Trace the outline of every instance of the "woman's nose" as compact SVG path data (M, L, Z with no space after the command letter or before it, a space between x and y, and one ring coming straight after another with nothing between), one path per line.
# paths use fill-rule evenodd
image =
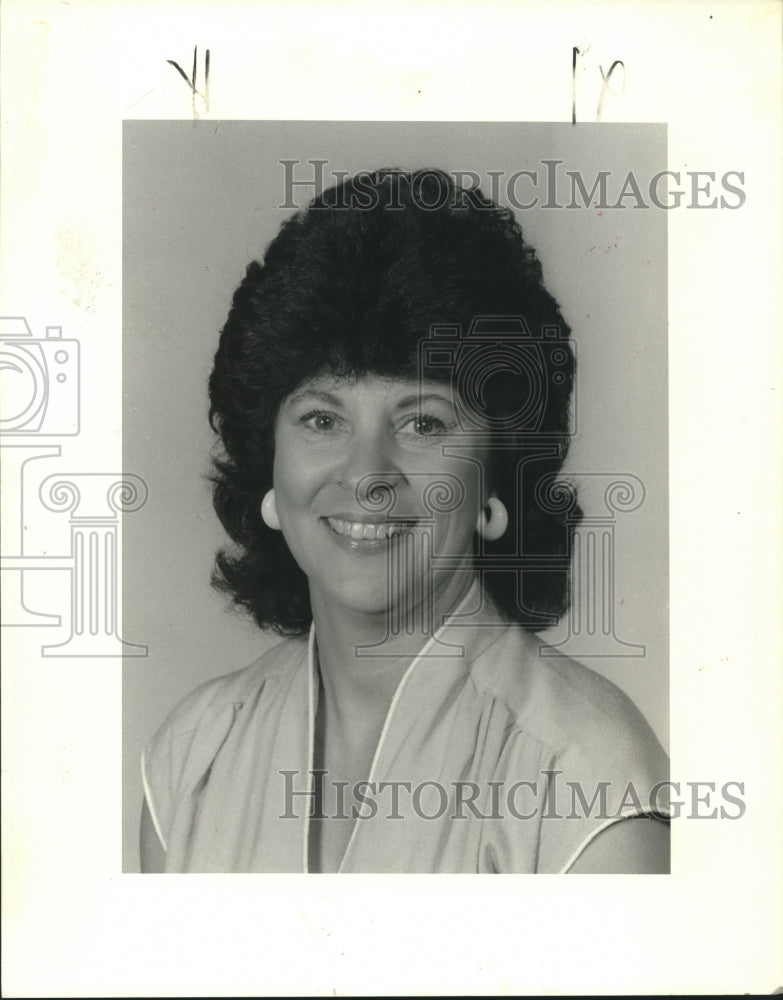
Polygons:
M366 433L354 435L348 444L341 471L341 482L353 491L355 498L361 507L373 512L389 509L394 505L396 485L404 477L395 459L394 448L383 433Z

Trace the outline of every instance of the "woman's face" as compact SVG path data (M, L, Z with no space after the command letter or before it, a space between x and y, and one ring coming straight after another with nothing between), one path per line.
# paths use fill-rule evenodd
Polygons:
M478 515L487 498L483 470L487 456L486 445L459 429L453 391L449 385L368 376L353 378L324 375L305 382L282 403L275 430L274 489L281 527L288 546L308 579L314 608L321 602L358 612L375 613L420 602L423 582L432 579L436 599L471 556Z

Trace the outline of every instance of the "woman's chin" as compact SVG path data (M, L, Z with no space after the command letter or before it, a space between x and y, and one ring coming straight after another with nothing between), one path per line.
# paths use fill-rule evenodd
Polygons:
M394 593L384 573L384 580L368 580L366 576L352 581L344 581L336 587L333 581L328 588L319 588L320 593L313 603L327 606L334 610L355 615L364 615L370 618L392 618L404 628L404 624L408 617L416 615L414 605L407 591Z

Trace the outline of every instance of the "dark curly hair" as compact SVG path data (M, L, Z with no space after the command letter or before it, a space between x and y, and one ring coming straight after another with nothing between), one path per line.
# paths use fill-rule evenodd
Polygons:
M523 364L496 363L478 389L481 405L497 432L490 473L493 489L510 511L510 528L499 542L483 543L476 562L487 590L508 619L534 631L553 624L568 606L570 541L581 514L575 498L555 482L568 448L569 407L574 377L574 360L567 326L553 297L544 289L541 266L511 211L497 206L474 188L462 189L442 170L384 170L359 174L326 191L286 221L268 247L262 263L252 262L234 295L209 380L210 422L223 444L212 474L214 507L234 546L217 554L213 583L253 616L258 625L285 634L303 634L312 622L307 581L280 533L270 530L260 518L260 502L272 483L275 420L282 401L306 379L324 371L340 375L421 376L420 347L438 324L462 333L473 330L456 353L455 367L473 371L478 351L488 358L505 348L487 324L524 330ZM425 371L427 378L461 380L448 365ZM476 317L495 317L478 330Z

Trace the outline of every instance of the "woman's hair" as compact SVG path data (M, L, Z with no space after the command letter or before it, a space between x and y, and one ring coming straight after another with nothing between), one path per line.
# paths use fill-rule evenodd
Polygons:
M285 634L304 634L311 621L308 583L279 532L267 528L260 515L261 499L272 486L275 422L282 400L307 379L319 373L437 379L454 383L461 399L482 410L494 433L489 481L510 514L509 531L496 543L483 542L478 558L484 586L505 615L532 631L553 624L568 606L570 540L581 515L574 495L555 482L568 448L569 406L575 373L568 328L553 297L544 289L541 266L512 212L495 205L476 189L461 189L447 173L429 168L409 173L391 169L360 174L326 191L286 221L268 247L262 263L252 262L234 295L209 379L210 423L222 440L222 453L214 460L213 499L216 511L234 546L218 553L212 583L252 614L258 625ZM465 410L465 433L472 431L469 408Z

